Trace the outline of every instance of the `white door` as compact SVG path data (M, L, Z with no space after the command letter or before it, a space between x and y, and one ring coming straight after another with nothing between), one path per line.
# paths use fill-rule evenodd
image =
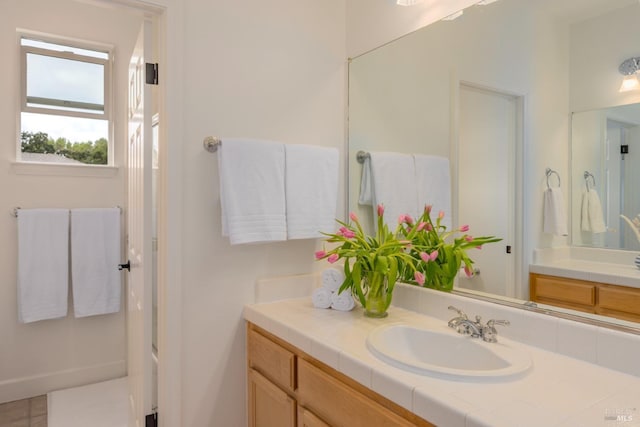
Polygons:
M466 288L515 298L515 258L514 250L515 222L515 176L518 106L516 97L463 84L460 87L460 103L458 157L458 224L469 224L471 235L493 235L503 238L501 242L486 245L480 250L470 250L469 255L480 273L469 280L464 274L459 275L458 287ZM511 254L507 253L507 246L511 247Z
M129 67L129 115L128 138L128 207L127 224L130 271L127 282L128 312L127 322L129 395L130 399L129 427L144 427L146 415L151 413L152 370L151 360L152 314L152 185L152 139L151 86L145 83L145 58L150 57L151 47L151 22L145 22L141 28Z

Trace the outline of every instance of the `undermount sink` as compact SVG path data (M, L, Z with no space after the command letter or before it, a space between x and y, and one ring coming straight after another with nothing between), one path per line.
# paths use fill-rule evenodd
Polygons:
M499 379L513 376L525 372L532 364L530 356L524 351L501 343L488 343L446 330L441 331L421 328L400 324L393 324L379 327L370 332L367 338L367 346L375 356L395 367L420 374L463 380Z

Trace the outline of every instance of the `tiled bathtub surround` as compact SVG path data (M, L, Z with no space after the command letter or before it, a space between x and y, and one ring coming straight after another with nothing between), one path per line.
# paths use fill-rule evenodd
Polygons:
M640 401L640 368L636 362L640 357L640 337L629 334L440 292L399 284L394 293L394 304L386 320L364 318L360 309L345 313L312 308L309 297L246 306L245 318L281 337L309 354L395 402L438 425L474 427L485 426L606 426L605 417L611 411L637 409ZM456 314L446 309L451 304L463 310L470 316L481 315L484 321L491 319L508 319L512 326L500 328L498 340L506 344L511 340L520 342L532 355L534 366L525 376L511 381L475 382L452 381L416 375L392 367L374 357L366 348L365 337L375 326L396 322L407 322L438 328L446 328L446 322ZM632 415L635 422L623 424L629 426L640 425L640 409Z
M0 427L47 427L47 395L0 404Z

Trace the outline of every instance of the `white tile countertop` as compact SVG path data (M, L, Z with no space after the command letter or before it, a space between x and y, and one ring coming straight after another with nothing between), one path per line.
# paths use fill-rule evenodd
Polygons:
M368 333L380 325L399 323L450 331L444 320L399 307L392 306L386 319L372 319L364 317L361 308L348 312L313 308L309 296L244 306L244 318L297 347L303 351L434 424L445 427L516 426L548 427L553 426L597 427L606 426L628 427L640 425L640 378L568 356L528 345L499 336L497 345L518 346L530 354L534 365L525 373L513 379L487 380L472 382L444 379L411 373L394 367L378 359L367 349L366 340ZM516 317L510 320L516 329L520 320Z
M535 273L616 285L640 288L640 270L633 264L636 253L628 251L612 250L592 248L565 247L567 248L558 248L538 249L534 251L534 262L529 267L529 271Z

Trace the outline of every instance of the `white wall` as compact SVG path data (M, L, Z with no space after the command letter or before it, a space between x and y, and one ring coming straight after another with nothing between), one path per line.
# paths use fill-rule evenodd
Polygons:
M203 151L202 140L207 134L223 137L242 136L335 147L344 152L346 73L345 29L345 0L311 1L289 0L225 2L191 0L184 2L184 87L182 107L184 134L176 141L182 152L182 265L180 284L182 288L182 427L246 425L246 393L245 326L242 316L243 304L254 302L254 283L260 278L309 272L320 267L313 256L319 241L311 240L232 246L221 235L220 205L217 156ZM345 210L341 191L339 211Z
M20 170L14 166L17 136L16 111L19 105L19 52L16 28L32 30L115 45L115 85L126 93L128 60L139 26L140 18L67 0L58 0L45 2L34 0L5 0L0 5L0 54L3 60L0 82L0 91L3 95L0 101L0 194L0 235L2 239L0 262L0 340L3 344L0 354L0 402L41 394L51 390L121 376L126 373L125 358L125 313L77 319L73 318L71 304L69 316L63 319L42 321L29 324L18 324L16 302L16 273L17 221L9 214L16 205L25 208L48 207L110 207L124 204L124 127L117 127L115 137L116 146L115 159L119 167L114 176L102 177L54 176L50 173L61 170L49 168L41 174L18 174ZM121 99L115 112L117 119L124 120L126 101Z

